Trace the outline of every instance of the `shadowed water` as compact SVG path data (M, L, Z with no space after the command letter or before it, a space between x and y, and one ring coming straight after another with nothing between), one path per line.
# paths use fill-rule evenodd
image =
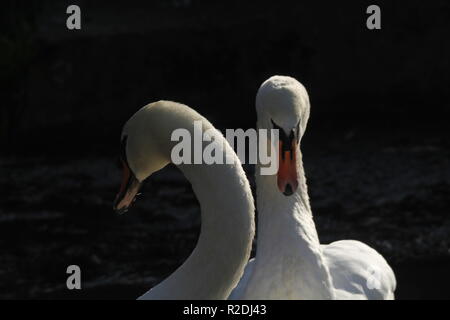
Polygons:
M0 184L2 195L0 202L0 298L135 298L173 272L187 257L195 246L200 224L198 204L189 184L175 166L170 166L151 177L144 186L143 193L130 211L120 217L112 211L112 203L120 182L120 173L111 157L71 158L47 158L22 157L1 159ZM354 142L348 136L325 150L309 148L304 157L312 206L321 242L326 243L340 239L355 239L363 241L377 249L392 264L398 280L397 298L418 298L449 297L446 288L450 283L447 273L450 263L450 220L448 212L450 193L449 149L443 144L420 144L378 148L374 144L351 151ZM82 271L82 291L68 291L65 286L67 265L78 264ZM252 167L245 167L254 187Z

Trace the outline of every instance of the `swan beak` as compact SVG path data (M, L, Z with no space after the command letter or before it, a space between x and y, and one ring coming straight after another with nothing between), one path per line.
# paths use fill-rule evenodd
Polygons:
M279 151L278 155L279 159L279 164L277 178L277 184L279 189L285 196L289 196L293 194L298 188L297 168L296 161L296 138L292 139L288 139L291 141L279 141ZM287 142L288 146L282 145Z
M135 176L130 169L126 161L121 160L123 168L123 174L122 183L119 191L114 202L113 208L117 213L121 214L125 213L133 202L134 202L137 195L142 184Z

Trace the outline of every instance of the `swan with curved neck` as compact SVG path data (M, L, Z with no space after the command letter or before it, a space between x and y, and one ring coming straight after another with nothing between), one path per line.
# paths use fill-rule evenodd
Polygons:
M254 233L254 204L249 184L238 158L223 136L202 116L187 106L169 101L159 101L145 106L133 115L125 125L122 134L122 160L124 172L122 185L114 205L115 210L121 213L127 210L133 201L143 181L153 173L161 169L171 162L171 151L176 142L171 141L171 134L176 129L187 129L193 137L193 121L201 121L203 130L213 130L217 133L214 142L222 146L227 155L235 159L234 164L182 164L178 167L190 182L200 204L201 210L201 230L197 245L186 261L171 275L142 296L141 299L226 299L239 280L250 255L251 246Z
M259 89L256 97L257 125L259 129L279 129L278 172L274 175L261 175L258 164L256 170L257 207L258 211L258 229L256 257L249 262L243 277L230 297L232 299L385 299L392 298L395 287L395 277L391 269L382 256L373 249L360 242L351 240L338 241L327 245L320 245L310 206L301 150L301 142L309 118L310 104L307 92L303 85L294 78L282 76L273 76L264 82ZM378 277L374 281L369 277Z

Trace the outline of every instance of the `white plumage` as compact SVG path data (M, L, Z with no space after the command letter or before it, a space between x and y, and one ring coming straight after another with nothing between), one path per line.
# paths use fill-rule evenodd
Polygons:
M140 299L226 299L239 280L250 255L251 246L254 233L254 208L253 199L248 181L237 156L224 137L202 116L187 106L169 101L159 101L141 108L124 126L122 136L126 138L126 162L135 177L141 182L153 173L159 170L171 162L171 151L177 142L170 140L175 129L186 129L193 137L194 121L200 121L204 131L215 130L215 142L230 157L235 161L231 164L182 164L178 167L190 182L200 204L202 220L200 235L194 251L180 267L166 279L143 295Z
M297 155L295 167L299 186L292 195L286 196L278 189L284 185L276 175L268 176L260 175L259 164L256 169L258 221L257 256L249 262L241 280L229 299L393 299L396 282L393 271L382 256L372 248L358 241L350 240L337 241L328 245L320 245L310 206L300 147L302 137L305 131L309 115L310 104L308 95L304 87L296 80L290 77L274 76L263 83L258 92L256 102L259 129L272 129L274 123L289 136L290 132L297 134L299 142L291 152ZM298 123L299 129L295 131Z

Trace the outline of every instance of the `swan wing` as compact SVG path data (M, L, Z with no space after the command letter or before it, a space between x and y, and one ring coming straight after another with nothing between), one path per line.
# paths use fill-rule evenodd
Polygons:
M353 240L344 240L334 242L328 245L322 245L323 254L327 262L335 289L337 299L367 299L371 300L394 299L394 293L396 286L396 281L394 273L384 258L375 250L361 242Z
M250 260L249 261L245 268L243 275L238 283L231 293L228 299L229 300L236 300L243 299L244 294L248 284L250 277L253 272L255 262L255 258L254 258Z

